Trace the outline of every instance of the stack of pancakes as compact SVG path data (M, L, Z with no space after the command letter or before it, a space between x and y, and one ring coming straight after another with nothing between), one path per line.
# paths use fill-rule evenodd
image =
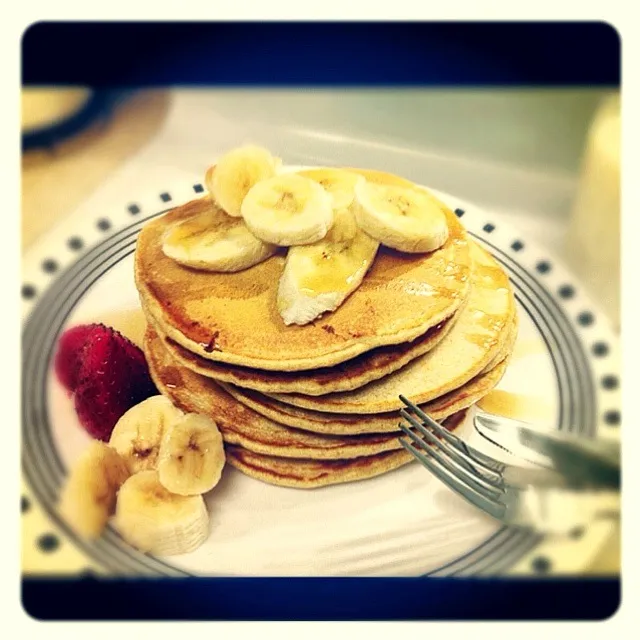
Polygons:
M450 237L440 249L428 254L404 254L382 247L361 286L336 310L305 326L286 326L277 311L276 294L286 255L282 253L239 273L210 273L184 267L162 254L162 238L169 227L212 206L208 197L186 204L147 224L138 238L135 267L136 283L148 324L144 349L158 389L183 410L207 414L218 424L225 441L228 462L247 475L278 485L307 488L374 477L414 460L400 445L398 425L401 393L452 430L460 424L466 409L487 394L502 378L515 341L517 326L515 302L507 276L494 259L469 238L456 215L446 209Z

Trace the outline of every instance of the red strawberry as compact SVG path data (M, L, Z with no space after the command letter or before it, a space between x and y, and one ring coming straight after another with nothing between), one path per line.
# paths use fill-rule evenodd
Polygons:
M82 356L82 361L75 393L75 408L80 421L89 434L98 439L107 441L117 421L127 410L147 398L158 393L152 381L143 352L136 346L118 332L103 325L97 325L87 339Z
M70 394L74 392L76 388L78 380L78 376L81 365L81 358L84 347L88 337L99 325L93 324L81 325L71 328L64 332L60 338L54 364L56 374L60 382L67 390Z

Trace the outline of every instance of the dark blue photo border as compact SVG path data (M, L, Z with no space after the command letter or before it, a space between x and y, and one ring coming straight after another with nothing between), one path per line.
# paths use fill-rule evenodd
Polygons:
M295 85L357 86L404 85L473 86L538 85L549 86L620 85L620 40L615 28L604 22L201 22L161 23L37 22L28 28L22 38L22 79L24 84L82 84L91 86L226 85L290 86Z
M620 582L616 579L554 579L545 581L528 579L355 578L189 578L111 580L87 576L79 579L24 578L22 584L22 603L29 615L42 620L225 620L229 621L350 620L602 620L614 614L620 604Z

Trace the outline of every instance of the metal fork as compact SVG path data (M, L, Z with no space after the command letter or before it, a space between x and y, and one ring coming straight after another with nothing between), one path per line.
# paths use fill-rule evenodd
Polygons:
M399 397L407 407L399 412L407 422L399 425L409 439L400 438L401 445L446 485L482 511L506 524L529 528L544 533L564 533L600 517L619 517L619 470L609 457L598 457L592 448L570 448L567 437L555 438L556 447L542 447L556 452L569 451L569 464L562 465L552 459L553 466L531 468L509 464L496 460L472 447L443 427L404 397ZM540 446L543 435L531 439Z

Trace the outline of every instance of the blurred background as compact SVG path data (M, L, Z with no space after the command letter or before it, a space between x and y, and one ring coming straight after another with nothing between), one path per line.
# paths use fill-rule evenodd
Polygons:
M250 141L263 144L289 163L368 166L394 172L504 215L530 237L565 259L619 330L620 103L618 93L606 88L484 89L453 88L399 89L191 89L123 91L60 86L27 88L22 91L22 209L23 251L60 219L107 184L130 191L130 198L149 179L159 188L163 181L201 175L218 154L232 146Z

